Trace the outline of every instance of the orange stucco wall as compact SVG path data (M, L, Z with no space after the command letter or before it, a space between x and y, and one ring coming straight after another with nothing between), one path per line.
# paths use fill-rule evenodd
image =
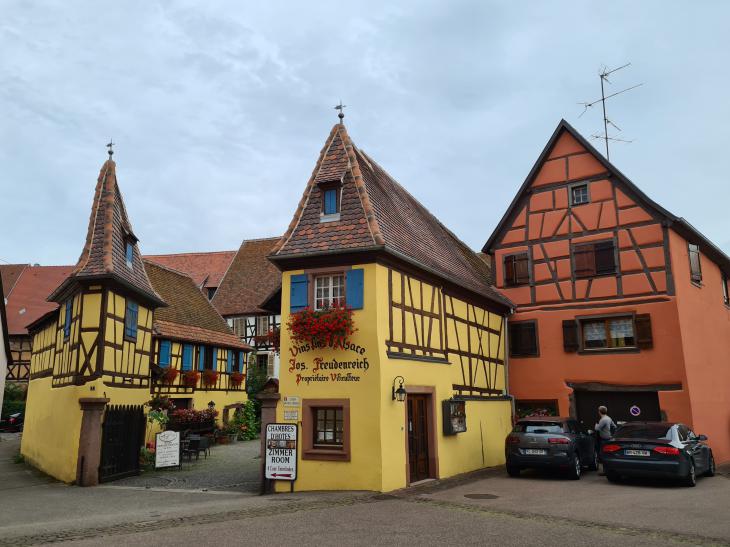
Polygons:
M691 283L687 242L679 235L670 230L671 259L676 288L683 353L692 409L692 426L696 433L708 435L717 462L730 461L730 309L723 304L722 277L719 267L701 254L702 284L698 286Z

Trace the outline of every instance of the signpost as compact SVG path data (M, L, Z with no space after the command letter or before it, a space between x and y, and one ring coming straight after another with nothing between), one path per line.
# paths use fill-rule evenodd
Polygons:
M165 431L156 434L155 468L171 467L180 465L180 432L174 431Z
M298 428L296 424L271 423L266 426L265 449L265 479L295 481L297 472L297 452Z

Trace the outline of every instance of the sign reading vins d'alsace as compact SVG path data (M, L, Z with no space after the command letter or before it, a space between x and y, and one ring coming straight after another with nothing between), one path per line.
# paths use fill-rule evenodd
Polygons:
M272 423L266 426L265 448L265 479L295 481L297 472L297 448L298 426L294 424Z
M363 374L367 372L370 365L365 354L365 348L353 343L347 339L338 339L327 345L320 345L312 343L290 347L289 373L296 373L296 385L303 383L306 385L335 382L360 382ZM342 356L325 359L321 357L314 357L309 364L300 358L302 354L315 350L329 348L343 351Z

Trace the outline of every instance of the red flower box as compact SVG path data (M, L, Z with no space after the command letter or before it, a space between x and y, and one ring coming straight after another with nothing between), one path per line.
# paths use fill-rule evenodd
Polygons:
M200 373L196 371L186 371L183 375L183 381L186 386L191 387L195 387L200 377Z
M316 311L306 308L290 315L287 326L293 341L297 343L311 343L315 346L332 346L358 330L354 326L352 309L344 306L334 306L334 307Z
M245 374L238 372L232 372L229 378L230 382L230 384L234 387L240 387L243 382L245 378Z
M207 386L215 386L217 382L218 378L218 372L213 370L204 370L202 374L203 384Z
M178 370L174 368L166 368L162 375L162 378L165 383L171 384L175 381L179 374Z

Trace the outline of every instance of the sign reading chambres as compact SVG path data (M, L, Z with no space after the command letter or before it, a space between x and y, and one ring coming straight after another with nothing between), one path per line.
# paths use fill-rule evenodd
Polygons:
M265 459L265 479L284 480L292 481L296 480L297 466L297 448L298 426L295 424L273 423L267 425L266 430L265 444L266 448Z

